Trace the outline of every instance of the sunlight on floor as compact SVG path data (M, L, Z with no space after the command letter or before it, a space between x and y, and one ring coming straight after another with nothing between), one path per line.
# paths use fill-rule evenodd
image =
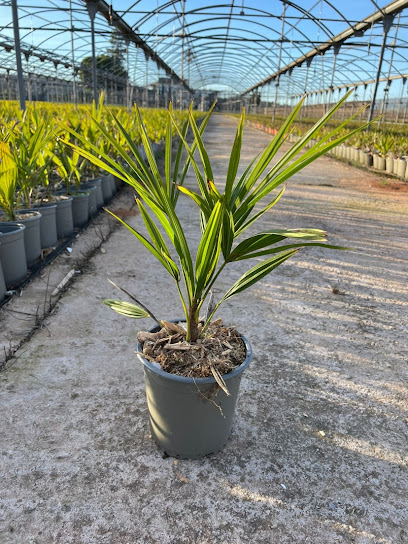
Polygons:
M240 499L249 501L266 503L273 508L277 506L282 507L286 504L280 500L270 496L266 496L256 492L251 491L238 485L235 485L231 487L226 483L224 483L224 487L229 487L229 492L234 496Z
M326 396L330 394L338 399L342 404L345 400L342 390L346 390L354 393L359 396L360 403L367 407L366 400L379 404L382 410L385 407L389 407L393 410L402 410L402 416L405 416L403 396L400 400L398 397L405 392L402 384L392 384L379 382L369 384L365 383L362 385L350 380L346 380L343 374L338 372L333 372L328 369L304 363L302 366L302 372L319 379L323 377L334 387L338 389L339 393L332 393L325 391ZM347 401L356 401L357 399L347 399ZM353 359L357 357L353 355Z

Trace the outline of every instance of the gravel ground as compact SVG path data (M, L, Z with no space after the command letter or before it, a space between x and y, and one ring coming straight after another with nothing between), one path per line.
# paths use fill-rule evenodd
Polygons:
M219 313L226 323L233 324L253 343L254 360L243 378L232 436L222 453L195 462L162 458L149 436L142 369L134 356L136 332L152 323L121 318L100 303L101 298L118 296L106 277L135 293L160 317L171 318L181 315L176 295L165 274L154 265L152 258L124 228L115 231L77 276L41 329L23 346L0 377L0 542L6 544L165 544L408 543L406 395L407 352L407 227L408 194L387 190L386 180L380 185L376 176L324 157L291 181L284 197L259 226L260 231L274 226L326 228L332 242L350 246L358 251L337 252L316 248L303 251L245 293L226 303ZM206 139L210 156L214 158L215 181L222 186L236 125L235 121L216 115L208 127ZM269 135L247 128L242 161L244 165L269 141ZM180 198L179 210L193 245L198 243L196 209L187 198ZM223 293L249 264L244 260L222 275L216 289ZM140 216L128 220L141 227Z

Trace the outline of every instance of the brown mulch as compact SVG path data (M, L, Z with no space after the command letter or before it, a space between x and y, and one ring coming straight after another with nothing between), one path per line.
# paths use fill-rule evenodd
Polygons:
M15 221L20 221L22 220L31 218L36 216L37 214L37 212L33 210L33 212L29 213L20 213L16 212L15 215ZM6 214L0 214L0 222L8 222L8 218L7 218Z
M197 378L221 376L230 372L243 363L246 356L245 345L239 333L232 327L227 327L222 323L221 319L217 319L209 325L203 337L192 343L186 342L186 332L182 323L176 325L168 322L161 322L166 326L156 333L150 333L142 332L138 333L138 340L143 345L143 356L151 362L157 362L165 372L181 376Z

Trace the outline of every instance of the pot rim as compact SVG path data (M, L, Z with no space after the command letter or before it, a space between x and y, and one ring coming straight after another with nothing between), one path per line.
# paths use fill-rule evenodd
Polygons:
M27 224L41 218L42 216L41 212L37 209L35 208L31 208L29 209L18 209L14 211L17 213L21 213L22 215L29 214L35 214L31 217L25 218L21 218L14 221L6 221L2 223L19 223L23 224L27 223Z
M8 222L0 222L0 226L12 226L16 227L15 229L10 231L11 232L0 232L1 237L2 236L6 236L12 234L16 232L22 231L26 228L25 225L19 222L15 221L12 221Z
M89 190L79 190L81 191L73 192L69 195L74 199L72 200L79 198L88 198L90 195L91 191Z
M107 183L111 181L111 176L113 179L113 175L109 173L105 174L105 175L101 177L101 183Z
M102 180L102 176L94 178L90 179L82 183L100 184Z
M40 214L42 209L43 212L44 210L44 215L50 215L52 214L52 209L56 209L57 208L57 204L53 202L42 206L38 206L32 209L36 211L39 211ZM45 211L46 208L51 209L51 212L48 214Z
M155 366L142 356L141 352L142 348L140 342L137 342L137 356L144 366L156 374L166 379L181 383L194 384L213 384L217 383L214 377L200 378L195 378L176 375L165 372L161 367L159 368ZM249 365L252 359L252 346L245 336L241 335L243 341L246 349L246 357L242 364L229 373L221 375L225 381L226 381L235 377L243 373L243 372ZM156 325L147 331L149 332L154 332L159 327ZM183 322L183 319L173 320L168 321L175 322Z

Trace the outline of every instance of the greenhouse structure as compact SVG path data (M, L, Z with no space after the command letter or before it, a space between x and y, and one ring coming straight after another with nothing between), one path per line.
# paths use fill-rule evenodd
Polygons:
M403 544L408 542L408 236L408 0L231 0L220 2L193 0L0 0L0 407L0 544Z
M181 1L152 5L143 1L108 3L100 0L44 2L18 4L13 1L1 2L0 46L1 100L24 100L88 103L104 90L108 104L129 105L134 101L146 107L163 107L172 99L175 104L183 106L193 99L199 108L205 109L215 96L219 97L222 109L236 111L243 103L256 112L282 111L306 93L306 105L311 112L336 101L349 90L354 89L349 102L372 104L371 118L375 113L385 114L385 118L397 122L405 121L407 114L407 3L401 0L382 5L372 1L346 2L341 6L322 0L315 3L268 2L234 2L229 5Z

